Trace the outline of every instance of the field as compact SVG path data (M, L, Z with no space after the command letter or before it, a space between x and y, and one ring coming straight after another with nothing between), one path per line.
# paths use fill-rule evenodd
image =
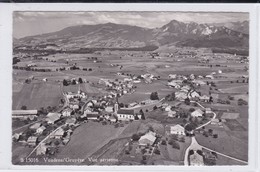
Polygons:
M20 92L13 92L13 109L21 109L21 106L27 106L27 109L39 109L42 107L54 106L58 106L62 97L59 85L52 84L46 83L33 83L29 84L23 84L19 86L22 87L19 91Z
M147 73L159 76L159 80L153 80L152 83L145 83L144 79L139 83L134 83L133 93L128 93L118 98L119 103L129 104L134 102L138 103L145 100L149 100L152 92L158 92L159 99L163 99L167 95L180 90L168 87L169 74L179 74L188 77L192 74L205 76L215 72L214 79L197 79L205 82L209 84L199 86L191 85L202 95L212 95L213 99L213 103L201 103L203 106L212 108L217 114L217 118L221 118L223 112L229 112L240 113L235 119L226 120L223 124L223 128L215 125L210 125L206 126L205 130L212 129L214 134L218 134L218 138L206 137L201 134L196 134L196 138L199 144L219 152L247 161L248 159L248 106L238 106L237 101L240 97L248 102L248 85L242 75L248 75L248 72L244 70L247 64L236 63L238 59L229 60L227 54L214 54L205 49L168 48L167 51L172 52L179 51L184 53L188 50L197 52L204 55L211 60L207 63L201 63L201 58L197 56L179 56L169 57L166 52L161 52L158 59L150 57L151 52L105 51L99 54L95 53L87 54L56 54L43 57L43 59L23 58L18 64L23 67L31 63L35 63L38 68L51 68L52 72L44 72L28 71L20 69L13 69L13 109L21 109L22 106L27 106L27 109L38 109L49 106L58 106L62 97L62 91L67 92L76 92L80 89L87 94L88 100L97 98L109 94L111 89L114 91L119 88L108 89L105 85L97 83L101 78L106 79L122 81L125 77L142 75ZM163 104L164 100L134 108L136 114L142 109L146 119L127 123L122 122L125 126L116 128L113 124L102 125L102 123L90 121L81 124L73 133L70 140L67 145L59 147L59 152L51 158L75 158L86 159L82 164L72 164L75 165L141 165L142 155L132 151L130 155L125 155L125 150L129 142L132 135L136 133L146 133L151 127L160 137L165 138L165 125L184 124L188 122L180 118L175 118L169 117L166 111L159 109L153 110L154 105L159 106ZM170 145L163 145L159 144L161 154L152 154L147 161L147 165L183 165L184 156L186 148L190 145L191 141L189 137L185 137L185 143L179 142L181 149L175 149ZM15 145L13 148L13 161L18 163L17 154L27 155L30 150L27 146L23 151L21 146ZM85 82L80 84L65 86L61 86L64 79L68 80L74 78L78 80L80 76ZM217 161L218 165L240 164L221 156ZM188 112L191 108L199 108L183 103L176 109L177 114L183 110ZM91 162L88 158L108 159L112 158L118 160L113 162ZM229 100L231 104L218 102L218 98L225 101ZM173 104L181 102L177 99L166 103ZM74 70L68 68L75 65L81 68ZM25 80L29 78L33 78L31 83L26 84ZM66 67L66 70L60 70L59 67ZM212 86L210 82L214 82L216 86ZM234 97L230 101L230 96ZM219 69L223 72L218 73ZM42 81L46 78L47 82ZM164 51L162 48L158 51ZM135 146L138 147L137 141ZM220 56L217 58L213 56Z
M85 159L89 157L95 152L111 140L117 138L123 130L125 128L116 128L112 125L102 125L101 123L93 122L90 122L83 124L78 128L75 130L69 143L64 148L59 151L61 152L55 156L58 158L65 158L69 156L71 158L78 158Z
M21 146L21 143L13 143L12 148L12 152L13 154L12 159L12 163L15 164L23 164L23 163L22 159L19 158L23 158L27 157L27 156L33 149L33 148Z
M247 133L246 131L232 132L231 130L230 132L228 128L221 128L210 125L209 127L205 127L207 131L209 128L213 129L213 134L218 134L218 138L209 137L205 138L206 137L200 134L196 135L197 140L199 144L206 147L224 154L235 157L236 158L247 161L248 148Z

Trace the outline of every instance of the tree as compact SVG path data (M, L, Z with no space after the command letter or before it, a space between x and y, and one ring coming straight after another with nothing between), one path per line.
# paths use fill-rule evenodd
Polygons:
M76 80L73 80L72 83L72 85L76 85Z
M27 132L26 130L26 136L27 138L33 135L34 132L32 130L28 130Z
M185 138L184 137L180 137L179 141L184 143L185 142Z
M190 105L190 99L187 97L184 101L186 105Z
M57 139L54 143L57 147L60 143Z
M63 81L63 85L66 86L68 86L68 84L67 80L64 79Z
M196 152L200 155L202 156L203 154L202 150L197 150Z
M175 141L173 141L172 148L179 149L180 149L180 147L179 143L178 143Z
M143 110L141 109L140 108L139 114L142 115L144 114Z
M166 145L166 141L164 140L162 140L161 143L162 145Z
M132 138L133 141L138 141L140 138L141 137L137 134L133 134L131 138Z
M150 99L153 100L159 100L158 93L156 92L152 92L150 96Z
M160 155L160 150L156 148L154 151L155 154Z
M192 124L188 124L185 126L185 130L189 131L189 132L193 130L195 128Z
M148 130L154 132L154 130L152 126L151 127L150 125Z
M24 105L20 108L23 110L27 110L27 106Z
M190 108L189 111L190 112L194 112L196 110L194 108Z
M143 113L141 116L142 121L143 120L145 120L145 115Z
M78 81L79 83L83 83L83 82L82 78L79 78Z
M213 97L211 95L209 101L211 104L213 101Z
M124 107L124 104L123 103L119 103L119 107L122 108Z

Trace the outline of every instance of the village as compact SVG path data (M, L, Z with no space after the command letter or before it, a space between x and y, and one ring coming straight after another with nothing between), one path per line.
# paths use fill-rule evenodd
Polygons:
M223 94L223 90L218 88L219 84L227 84L248 83L248 76L245 74L236 80L230 80L225 76L225 72L220 69L201 75L192 73L180 74L172 72L165 77L163 77L158 74L148 72L137 75L128 71L122 71L123 65L118 65L111 63L110 66L117 68L118 72L113 73L117 78L99 78L96 83L89 82L87 78L73 76L71 79L55 80L54 82L58 83L62 93L62 97L58 108L49 107L45 109L30 110L25 106L18 110L13 110L13 119L25 125L26 127L22 125L12 133L15 146L22 147L26 147L29 153L21 155L18 159L36 158L47 157L60 157L59 155L66 147L70 142L74 142L73 136L77 129L86 125L94 125L99 128L106 127L113 127L113 131L120 132L137 125L146 125L146 128L140 132L131 132L129 136L125 140L122 150L118 154L119 160L113 163L132 164L146 164L157 165L163 158L164 164L187 165L217 165L229 158L242 164L248 163L239 157L235 157L231 154L226 155L224 149L218 149L213 143L211 148L208 148L205 140L209 140L211 143L215 142L226 137L223 131L227 127L240 127L238 123L230 124L241 115L239 111L234 109L225 108L225 106L247 106L247 101L243 99L236 99L232 96L218 96ZM145 87L153 86L153 84L163 84L163 88L169 90L165 95L158 91L151 91L148 95L148 99L140 99L130 98L138 94L138 90L142 84ZM161 58L173 58L173 53L162 55L158 53L147 54L151 58L155 60L161 60ZM87 84L94 88L98 89L100 93L97 97L90 92L82 90L82 84ZM67 69L85 70L82 66L78 68L76 63L65 61L73 66ZM209 60L199 60L198 66L202 64L212 68L212 64L209 64ZM33 77L25 79L25 84L31 84L38 81ZM180 54L176 59L181 59L195 56L188 54ZM39 82L52 82L46 77L42 77L43 79ZM31 63L26 67L30 69L38 65ZM153 121L156 125L147 125L148 121ZM221 111L215 104L224 106ZM77 88L72 91L66 88L72 87ZM90 58L96 64L96 58ZM164 68L170 68L166 64ZM129 100L123 100L129 96ZM86 142L91 142L91 140L86 140ZM246 60L241 63L247 63ZM219 81L223 79L228 81ZM23 162L14 162L20 164ZM168 153L170 151L174 153Z

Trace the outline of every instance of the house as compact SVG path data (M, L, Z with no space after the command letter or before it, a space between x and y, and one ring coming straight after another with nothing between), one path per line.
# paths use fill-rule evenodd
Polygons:
M190 97L193 98L199 98L200 97L199 93L195 91L191 91L190 93Z
M63 138L63 141L62 141L65 146L70 140L70 136L65 136L67 137Z
M134 120L134 110L122 109L119 109L117 112L118 121L119 120L125 121Z
M209 79L213 79L215 78L211 75L206 75L205 78Z
M63 129L61 128L58 129L49 137L57 139L61 139L62 136L63 138L64 133L65 133Z
M211 96L213 99L219 99L219 94L215 93L212 93Z
M200 97L200 100L203 102L209 102L210 97L205 95L204 95Z
M105 109L106 112L108 112L112 113L114 111L114 107L112 106L107 106Z
M75 125L76 121L77 121L76 118L71 118L67 119L65 123L70 126Z
M48 124L53 124L59 120L61 116L61 114L59 113L48 113L46 120Z
M42 126L40 127L36 130L37 135L38 134L42 134L43 131L47 129L46 128L45 126Z
M165 110L166 111L168 112L171 111L172 105L171 107L170 105L166 107Z
M30 117L37 117L38 111L39 110L12 110L12 118L16 118L25 119L25 120L29 118Z
M14 140L19 141L20 137L22 134L20 133L15 133L12 137Z
M187 97L187 93L179 91L180 92L176 92L175 95L176 99L180 100L181 101L185 100Z
M199 80L194 80L191 82L198 86L199 85L205 85L207 84L203 81Z
M194 74L192 74L188 77L192 80L196 79L195 78Z
M207 114L208 113L212 113L212 112L211 108L205 108L205 113Z
M107 119L111 122L116 122L117 121L116 117L112 116L111 116Z
M67 117L71 116L72 112L73 111L69 108L67 108L62 111L62 116Z
M170 111L172 110L168 111L168 117L175 117L176 115L176 111Z
M183 126L182 128L182 126L178 124L174 126L170 126L170 133L169 131L170 134L185 135L185 130Z
M193 166L203 166L204 165L203 156L199 155L196 150L195 152L194 150L194 154L190 155L189 159L190 157L190 165Z
M129 107L133 107L139 104L136 102L132 102L134 103L131 103L130 102Z
M71 104L69 105L71 109L72 108L74 110L75 110L79 109L79 105L77 104Z
M27 144L30 146L36 146L37 142L37 137L33 136L30 136L27 141Z
M89 112L91 113L86 113L86 116L88 120L95 120L99 119L100 115L99 112Z
M191 86L186 85L182 87L181 90L182 91L188 93L191 88L189 87Z
M32 129L30 130L37 130L41 125L41 123L36 123L34 124L28 128Z
M212 125L217 125L219 123L219 119L215 118L216 119L212 119L211 122Z
M201 109L198 109L193 112L191 114L192 117L202 117L204 113Z
M45 144L41 144L37 149L36 151L36 155L45 155L47 151L47 146L46 148Z
M180 89L181 86L175 81L171 81L170 83L169 81L167 85L174 88L179 89Z
M142 136L140 138L138 142L139 142L139 145L144 146L149 145L153 145L156 139L156 133L155 133L151 131L149 131L149 132Z

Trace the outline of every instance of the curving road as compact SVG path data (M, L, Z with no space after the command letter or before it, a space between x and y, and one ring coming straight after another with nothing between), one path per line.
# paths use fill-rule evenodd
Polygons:
M242 163L248 164L248 162L235 158L219 152L217 152L214 150L208 148L204 146L201 146L197 141L194 135L192 138L192 141L189 147L186 149L184 159L184 164L185 166L189 166L188 156L189 152L189 150L201 150L203 148L213 152L216 152L218 154L231 159ZM214 115L211 120L210 119L207 123L203 124L200 126L194 129L195 130L197 130L205 126L209 125L212 121L213 120L216 118L216 113L212 111L212 112ZM204 109L206 108L199 103L195 101L191 101L191 102L195 102L196 103L201 107Z

